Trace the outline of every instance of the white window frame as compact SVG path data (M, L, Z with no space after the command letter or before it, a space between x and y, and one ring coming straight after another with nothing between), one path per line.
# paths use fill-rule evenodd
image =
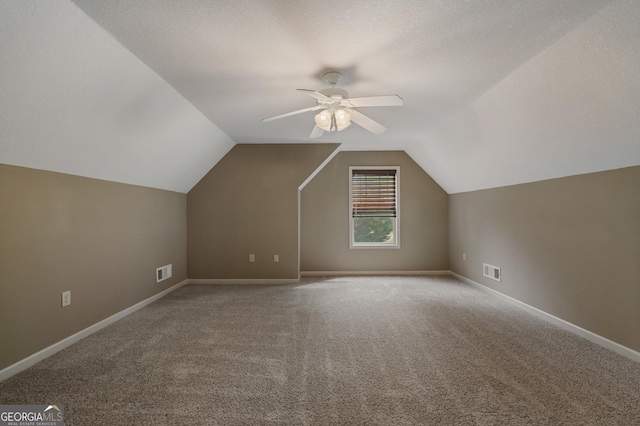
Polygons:
M400 166L349 166L349 202L348 206L349 228L349 249L400 249L400 226L401 220L400 203ZM353 170L395 170L396 176L396 216L394 219L394 231L395 243L359 242L354 241L353 195L352 185L353 183Z

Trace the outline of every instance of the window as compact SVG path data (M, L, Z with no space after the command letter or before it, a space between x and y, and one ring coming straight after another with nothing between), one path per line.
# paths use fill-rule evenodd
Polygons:
M350 182L350 248L399 248L399 166L371 167L359 167L353 166L349 168Z

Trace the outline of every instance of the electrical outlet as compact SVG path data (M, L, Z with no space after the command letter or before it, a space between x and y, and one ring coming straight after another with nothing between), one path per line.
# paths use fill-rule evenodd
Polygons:
M278 261L279 263L279 256L278 254L274 254L274 256L273 261L277 263Z
M255 254L249 254L249 262L255 262Z
M66 291L62 293L62 307L65 307L70 305L71 303L71 293L70 291Z
M465 261L466 261L467 255L466 257L466 253L462 253L462 260Z

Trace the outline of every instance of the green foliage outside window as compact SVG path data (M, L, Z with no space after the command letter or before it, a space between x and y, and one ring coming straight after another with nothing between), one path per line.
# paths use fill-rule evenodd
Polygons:
M354 242L365 242L388 243L394 243L393 231L395 218L391 217L357 217L353 219L354 223Z

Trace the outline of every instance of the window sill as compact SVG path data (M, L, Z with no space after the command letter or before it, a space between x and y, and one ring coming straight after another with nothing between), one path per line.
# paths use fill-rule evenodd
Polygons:
M398 244L376 244L356 243L352 243L349 248L352 249L400 249L400 245Z

